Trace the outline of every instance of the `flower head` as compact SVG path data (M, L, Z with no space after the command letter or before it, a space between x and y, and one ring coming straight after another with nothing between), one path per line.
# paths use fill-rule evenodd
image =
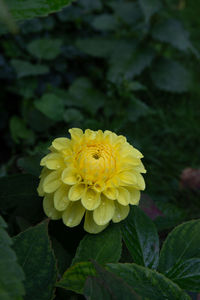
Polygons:
M49 154L44 157L41 161L41 165L43 169L40 176L40 183L38 189L39 196L44 196L43 205L46 215L52 219L57 219L61 218L66 226L72 227L77 226L85 215L84 225L84 229L91 233L97 233L101 231L108 225L111 220L116 223L126 218L129 212L129 204L136 205L139 203L140 195L140 190L145 190L145 183L141 174L146 172L141 160L143 156L139 151L129 144L124 136L119 136L110 131L93 131L88 129L83 133L82 129L74 128L69 130L72 139L64 138L56 138L52 143Z

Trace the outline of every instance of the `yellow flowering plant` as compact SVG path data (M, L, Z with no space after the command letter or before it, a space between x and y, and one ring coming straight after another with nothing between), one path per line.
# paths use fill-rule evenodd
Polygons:
M74 128L69 130L72 139L64 137L56 138L52 143L49 149L50 153L43 157L40 164L43 168L40 177L40 181L38 189L39 195L44 197L43 204L44 211L48 217L54 220L62 218L65 225L71 227L77 226L85 215L84 224L84 229L90 233L98 233L107 227L111 220L116 224L127 217L130 209L129 205L138 205L140 198L140 190L145 190L145 183L141 173L145 173L146 171L141 160L143 156L139 151L129 144L124 136L116 134L107 130L103 132L102 130L94 131L88 129L84 132L80 129Z

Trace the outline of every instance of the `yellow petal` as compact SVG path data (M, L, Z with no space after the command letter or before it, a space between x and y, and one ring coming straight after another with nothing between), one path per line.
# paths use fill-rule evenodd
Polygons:
M117 200L121 205L126 206L129 204L130 200L130 194L126 188L120 187L118 190L119 194L118 195Z
M60 219L62 216L61 212L57 211L54 206L53 195L54 194L49 194L45 195L45 196L43 200L43 208L46 215L50 218L54 220Z
M69 132L71 136L72 139L75 140L81 140L83 136L83 131L81 129L77 128L73 128L69 130Z
M41 172L40 177L39 175L40 179L39 185L37 189L39 196L44 196L45 193L43 188L43 184L45 177L51 173L50 169L49 171L46 167L44 167Z
M106 197L112 200L114 200L118 197L118 193L119 194L117 189L116 188L112 188L110 187L105 190L103 192Z
M136 173L137 182L137 186L140 190L144 190L145 188L145 183L144 179L142 175L138 173Z
M146 173L146 168L145 170L144 166L142 162L139 163L141 164L135 167L134 166L134 170L140 173Z
M58 171L52 171L50 174L45 177L43 184L43 189L45 193L51 193L57 190L60 186L62 182L61 183L60 176L60 172Z
M77 182L77 175L75 171L75 169L70 168L66 168L62 173L62 177L61 175L62 180L65 184L72 185L76 184Z
M138 205L140 198L140 191L133 188L128 188L130 195L130 204L134 205Z
M86 131L85 129L85 134L84 134L86 138L86 139L90 139L91 140L96 138L96 134L97 134L95 131L88 129Z
M51 153L47 155L41 160L40 164L41 166L45 166L49 169L54 170L58 169L64 166L64 162L62 156L58 153Z
M102 192L105 188L105 183L102 181L98 181L94 184L93 188L98 192Z
M106 228L107 227L109 223L106 224L101 226L96 224L94 221L93 217L93 213L89 211L86 211L84 225L85 232L86 231L90 233L95 234L100 232Z
M115 148L120 148L124 145L123 144L127 142L126 137L125 137L121 135L119 136L117 136L114 138L112 143Z
M54 196L54 204L55 208L59 211L62 211L66 209L69 203L68 194L69 187L65 185L61 185L55 193Z
M75 201L79 200L82 196L85 190L85 184L76 184L74 185L70 188L68 196L71 201Z
M71 143L70 139L61 137L62 138L58 138L54 139L54 141L52 143L53 147L59 151L61 151L69 147L70 143Z
M113 217L112 220L115 223L117 223L125 219L128 215L130 210L129 205L125 206L122 205L117 202L115 202L115 212Z
M98 208L95 209L93 215L94 220L97 225L106 225L112 218L114 214L115 208L115 206L114 201L110 200L107 198L103 196L102 195L101 203Z
M82 205L88 210L93 210L97 208L100 204L101 200L100 195L99 193L92 189L88 188L83 195L81 199Z
M137 166L141 164L141 159L137 158L133 155L132 156L129 152L128 156L127 154L123 154L125 155L121 157L121 168L123 164L129 165L133 167L133 166Z
M143 158L143 154L138 150L136 148L132 147L131 153L132 151L131 155L132 154L137 158Z
M80 201L76 202L70 202L68 206L64 212L62 216L63 221L66 226L73 227L79 225L83 217L85 212L85 208L82 205Z
M118 174L121 181L121 184L124 185L132 185L137 183L137 178L135 174L135 173L127 171L123 171L125 172L122 172Z

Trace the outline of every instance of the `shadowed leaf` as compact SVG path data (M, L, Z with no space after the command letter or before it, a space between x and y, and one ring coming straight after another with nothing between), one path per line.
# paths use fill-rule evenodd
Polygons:
M25 300L33 300L37 299L44 300L48 300L52 298L54 291L54 287L56 280L57 274L55 258L52 251L48 235L47 228L49 222L45 221L21 233L13 238L14 246L20 265L22 266L26 276L26 280L25 285L26 293Z

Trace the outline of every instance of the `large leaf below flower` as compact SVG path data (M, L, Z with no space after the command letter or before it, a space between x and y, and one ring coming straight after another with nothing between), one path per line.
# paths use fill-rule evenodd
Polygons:
M87 277L96 275L96 271L92 263L90 262L80 262L82 263L78 263L68 269L67 270L64 274L60 281L56 284L59 287L61 287L67 290L71 290L77 293L83 293L83 290Z
M12 243L12 241L5 230L7 226L2 217L0 215L0 299L3 300L22 300L23 298L22 297L25 293L22 281L23 281L25 277L22 268L18 265L17 260L16 254L15 253L10 247Z
M134 291L140 295L149 299L158 300L164 299L177 300L186 300L191 299L180 287L163 275L153 270L134 264L121 264L107 264L107 269L123 280L129 286L134 289Z
M78 262L88 261L92 259L100 263L116 262L120 259L121 253L121 235L119 226L116 224L108 227L107 229L100 233L96 235L91 234L87 234L80 243L77 249L76 254L74 258L72 263L73 265L77 263ZM114 251L112 250L115 249Z
M160 253L159 270L162 272L167 272L171 268L176 265L185 261L192 258L200 258L200 220L192 220L194 221L189 221L178 226L170 233L164 243Z
M22 266L26 276L26 280L25 285L26 293L25 300L34 300L38 299L43 300L47 300L52 299L54 291L54 287L56 280L57 274L55 257L54 256L50 244L50 242L47 231L48 222L44 220L44 222L21 233L13 238L15 252L16 252L20 265Z
M96 276L94 277L88 277L85 284L84 291L85 292L83 292L87 299L94 300L113 300L111 299L120 300L124 299L129 300L139 300L140 298L134 291L131 287L127 285L125 281L123 279L116 276L99 265L95 262L94 263L96 271Z
M159 240L157 231L155 226L151 219L146 216L139 208L135 206L131 210L127 219L123 222L121 227L122 231L122 235L127 247L129 250L135 263L148 267L155 268L157 267L159 255Z
M192 258L194 259L189 259L178 264L177 264L169 270L170 271L166 273L166 276L176 283L182 288L187 290L196 292L200 292L200 258Z

